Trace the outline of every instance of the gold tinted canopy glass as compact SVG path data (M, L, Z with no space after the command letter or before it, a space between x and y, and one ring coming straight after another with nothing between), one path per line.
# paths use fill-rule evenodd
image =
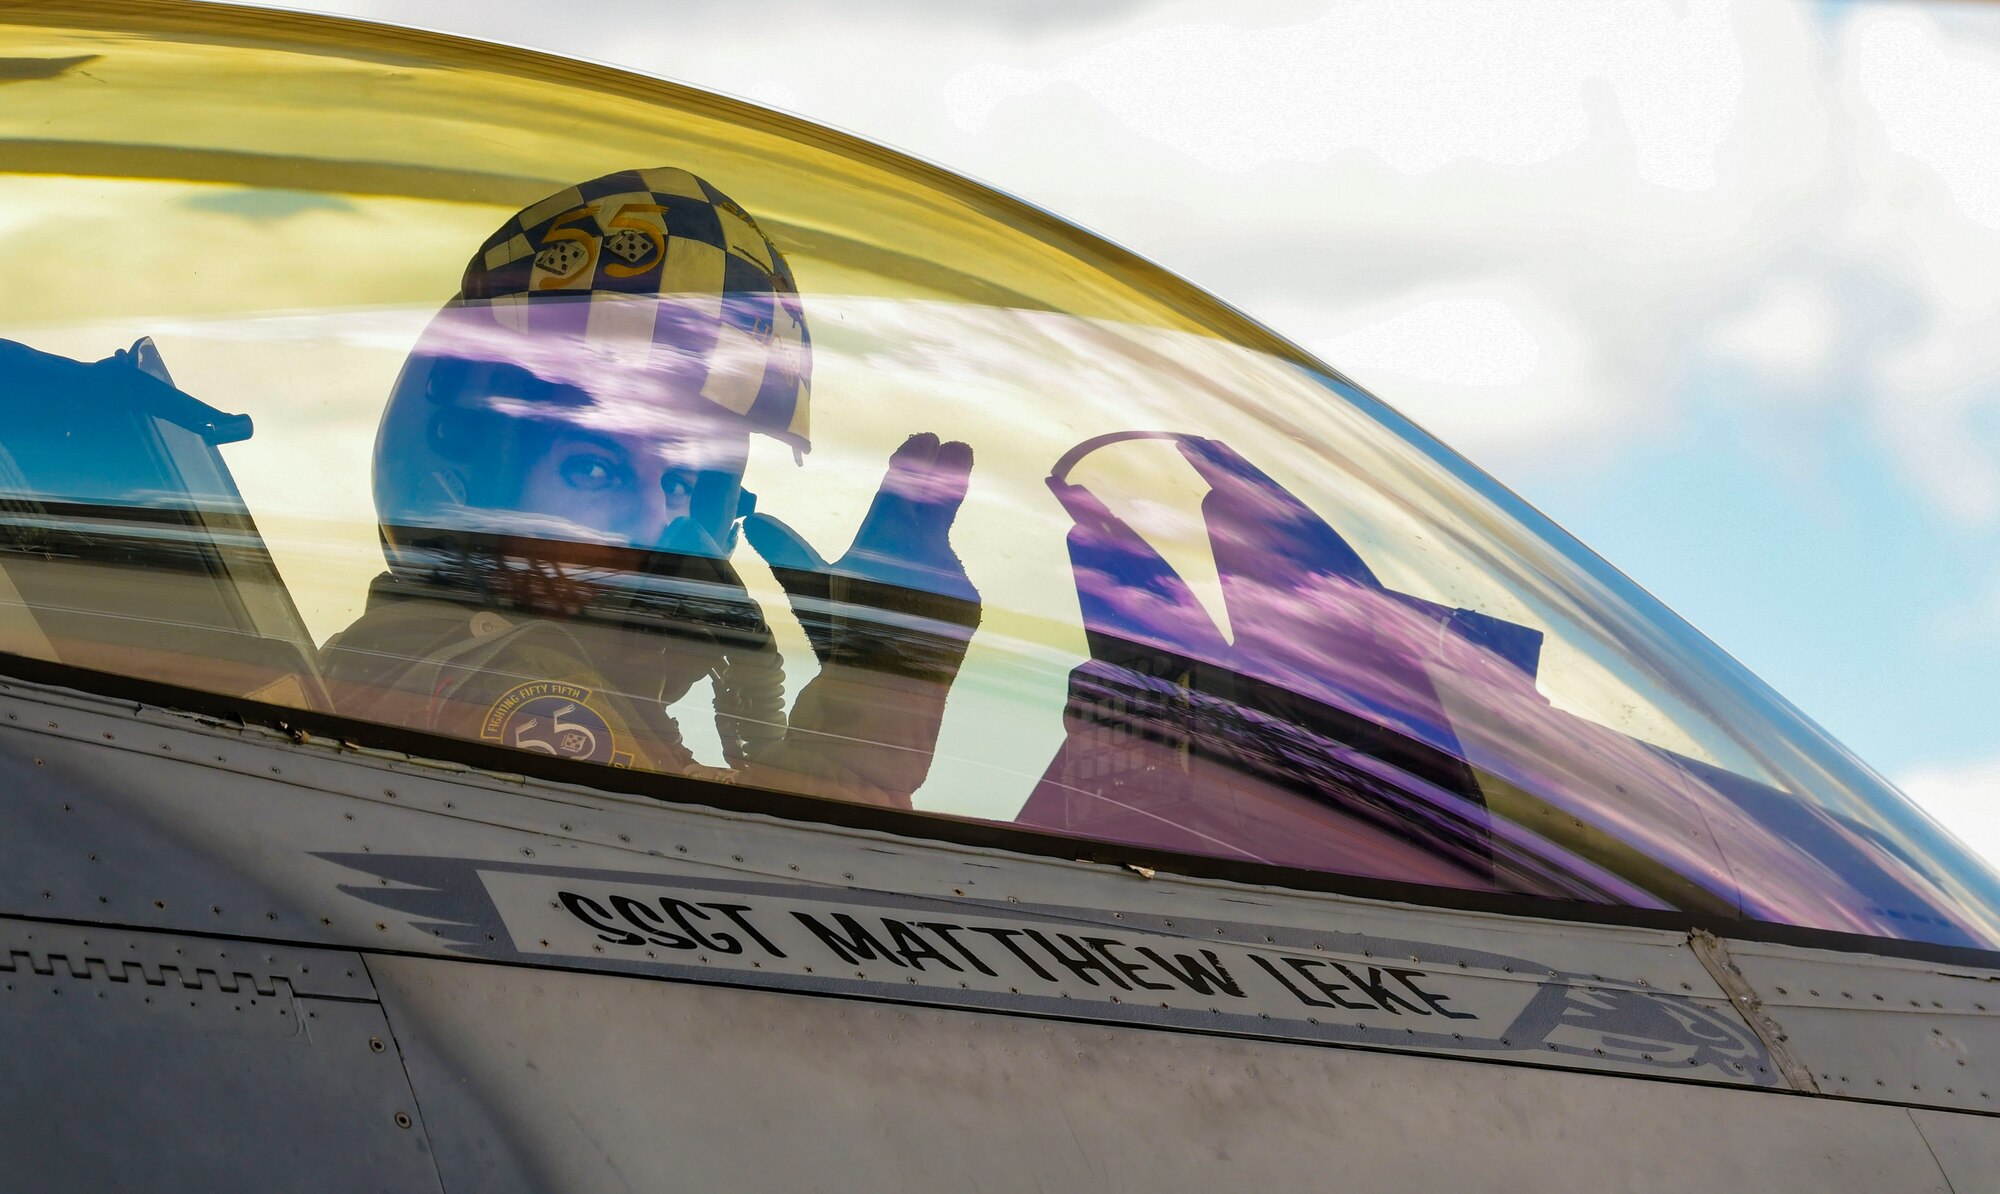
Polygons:
M1343 378L1181 280L1027 205L876 146L719 96L521 51L323 19L173 4L83 5L54 17L0 11L0 193L0 648L12 654L397 727L565 762L581 784L613 766L995 822L1141 849L1584 904L1665 909L1988 949L2000 942L1995 879L1982 864L1726 656L1506 491ZM756 418L772 377L788 404L776 423Z

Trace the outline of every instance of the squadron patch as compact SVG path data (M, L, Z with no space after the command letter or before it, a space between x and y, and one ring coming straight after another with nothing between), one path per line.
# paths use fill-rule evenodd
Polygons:
M488 710L481 724L481 738L508 746L560 758L625 767L632 764L632 754L619 750L608 718L589 702L593 694L588 689L556 681L535 681L518 685L499 698Z

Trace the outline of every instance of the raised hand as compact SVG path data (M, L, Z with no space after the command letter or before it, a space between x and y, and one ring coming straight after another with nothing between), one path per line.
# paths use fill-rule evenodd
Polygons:
M953 672L980 614L980 599L948 537L965 495L974 454L967 444L926 433L911 436L892 456L885 476L847 551L831 564L787 524L765 513L745 520L744 536L773 569L822 663L834 660L899 672L934 673L941 665Z
M891 457L886 475L848 549L832 564L783 521L761 513L744 521L744 536L772 568L823 666L795 702L784 739L759 755L760 764L780 774L776 785L847 800L906 808L928 773L948 693L981 615L980 600L948 538L965 495L973 455L968 445L926 433L910 437Z

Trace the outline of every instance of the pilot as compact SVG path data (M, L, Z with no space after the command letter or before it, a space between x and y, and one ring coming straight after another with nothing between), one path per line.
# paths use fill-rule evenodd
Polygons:
M753 434L774 437L802 457L809 450L810 338L791 268L752 216L708 182L680 168L617 172L565 189L522 210L477 249L454 296L407 359L384 412L375 449L374 492L389 571L372 584L363 616L322 648L320 666L339 712L548 755L905 807L928 771L946 699L982 607L948 538L973 464L969 446L928 433L911 435L894 454L849 550L831 563L786 524L756 508L742 480ZM765 616L730 562L741 537L770 564L815 652L819 670L787 710L785 672ZM667 709L706 681L724 757L699 764Z

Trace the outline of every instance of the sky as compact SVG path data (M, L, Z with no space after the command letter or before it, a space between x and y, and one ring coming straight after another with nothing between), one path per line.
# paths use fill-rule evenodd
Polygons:
M476 36L592 59L759 101L915 154L1042 206L1182 274L1319 355L1495 475L1709 635L1988 857L2000 860L2000 295L2000 4L1761 0L1370 0L1258 3L1008 0L956 7L915 0L526 3L521 0L329 0L291 6Z

